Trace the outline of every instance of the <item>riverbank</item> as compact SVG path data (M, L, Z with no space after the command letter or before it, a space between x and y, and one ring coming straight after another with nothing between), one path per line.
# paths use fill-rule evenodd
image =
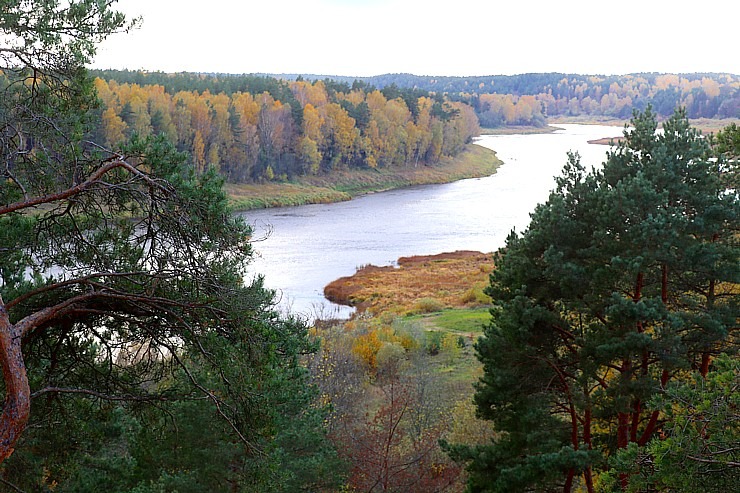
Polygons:
M548 125L567 124L596 125L606 125L622 127L629 124L629 120L619 119L611 117L595 116L560 116L550 120ZM690 125L699 130L705 135L710 133L714 134L733 123L740 126L740 118L726 118L724 119L714 118L689 119ZM611 140L617 141L622 140L622 136L604 136L604 138L590 141L588 143L609 145ZM659 127L663 124L659 121Z
M289 183L245 184L227 184L225 187L233 207L240 211L266 208L337 202L348 200L359 195L416 185L448 183L463 179L484 177L493 174L501 164L494 151L474 144L469 144L464 151L454 158L448 158L434 165L387 170L357 170L336 172L329 176L306 176Z
M578 151L586 165L601 163L604 158L604 147L585 144L587 140L609 135L612 129L605 127L566 126L565 130L545 135L485 136L478 141L480 145L496 150L499 158L505 162L494 174L482 178L463 180L439 186L408 187L388 193L369 193L350 201L318 206L256 210L240 214L254 227L255 249L260 253L253 270L264 274L268 288L280 289L284 307L298 313L317 314L319 307L327 302L323 295L323 288L332 281L355 272L358 266L369 264L380 266L395 264L399 257L461 250L494 251L504 245L511 230L523 231L530 222L530 213L538 203L545 201L556 184L552 177L560 174L569 150ZM339 306L331 304L322 312L328 312ZM341 306L342 313L348 315L350 311Z
M549 125L543 127L531 126L512 125L510 126L491 128L481 128L480 135L511 135L518 134L522 135L551 133L563 129L555 126Z

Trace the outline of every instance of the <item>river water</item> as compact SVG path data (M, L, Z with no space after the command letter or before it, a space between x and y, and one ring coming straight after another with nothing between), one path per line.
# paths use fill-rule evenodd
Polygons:
M353 274L357 267L367 264L392 265L401 256L423 255L462 250L494 251L503 245L510 230L524 231L529 221L529 214L538 203L545 201L567 159L567 151L577 151L586 167L600 165L605 159L608 146L588 144L588 140L621 135L621 128L595 125L560 124L561 130L548 134L481 136L476 143L494 150L504 163L493 176L441 185L426 185L366 195L347 202L241 212L254 229L256 258L250 268L251 275L264 274L266 286L277 290L281 308L307 317L348 316L351 309L331 304L323 298L323 287L336 278Z

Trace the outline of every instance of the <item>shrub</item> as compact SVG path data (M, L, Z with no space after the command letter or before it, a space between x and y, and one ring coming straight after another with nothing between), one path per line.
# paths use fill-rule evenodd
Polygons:
M352 350L359 357L372 369L376 369L376 360L377 354L383 343L379 340L377 332L373 330L365 334L361 334L355 339Z
M458 336L450 333L445 333L441 339L440 351L445 357L445 364L450 366L456 362L460 355L461 349L458 343Z
M384 342L376 354L376 365L378 373L382 373L391 376L396 375L403 364L406 356L406 352L404 348L396 343Z
M426 333L424 349L431 355L435 355L439 353L442 346L442 342L444 334L443 332L435 331L430 331Z
M489 304L493 301L491 298L483 292L482 288L478 287L472 287L466 291L465 291L461 297L461 302L464 304L476 304L480 305Z
M412 309L412 313L418 314L427 313L431 313L441 311L445 308L444 304L436 298L421 298L415 302Z

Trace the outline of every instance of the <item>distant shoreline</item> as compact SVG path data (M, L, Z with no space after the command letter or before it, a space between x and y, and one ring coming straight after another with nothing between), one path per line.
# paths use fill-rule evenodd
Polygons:
M530 134L540 134L551 133L562 129L556 126L548 125L543 127L529 126L518 126L510 126L490 128L481 128L481 135L512 135L519 134L523 135Z
M351 170L335 173L330 176L305 176L290 182L272 182L261 184L226 184L225 188L233 208L237 211L345 201L361 195L418 185L450 183L458 180L488 176L495 173L497 169L502 163L496 156L495 151L473 144L468 144L462 152L453 158L448 158L435 165L423 165L408 168Z
M361 195L417 185L449 183L463 179L484 177L493 174L502 163L496 156L495 151L473 144L468 144L463 152L438 164L411 168L353 170L336 173L331 176L304 176L290 182L281 182L234 184L226 184L225 188L233 208L237 211L346 201ZM481 135L544 134L561 130L556 124L610 125L622 127L628 122L620 119L585 117L561 117L554 119L545 127L525 126L513 126L481 129ZM732 123L740 123L740 119L698 119L690 123L704 133L713 133ZM591 140L589 144L608 145L621 141L624 137L620 135Z

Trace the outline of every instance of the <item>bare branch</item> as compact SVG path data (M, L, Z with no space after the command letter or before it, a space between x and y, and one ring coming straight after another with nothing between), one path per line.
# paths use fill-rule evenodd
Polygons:
M18 493L26 493L22 490L13 484L9 482L1 477L0 478L0 483L5 485L12 489L14 491Z
M728 461L724 461L713 459L707 459L688 455L687 458L688 458L694 461L703 463L721 465L727 466L733 468L740 467L740 462Z
M160 310L167 306L180 306L192 308L200 305L190 304L186 304L165 298L128 294L124 294L111 290L105 286L99 286L107 291L94 291L78 295L63 301L55 305L47 307L27 316L15 324L15 329L20 336L27 334L32 330L54 319L65 315L69 312L78 308L78 304L94 300L114 300L131 303L136 303ZM96 283L89 283L94 286Z
M35 290L23 294L14 299L7 304L7 308L10 309L14 306L36 296L55 290L70 286L79 285L96 285L99 287L104 285L92 282L95 278L109 278L122 277L126 278L140 275L144 275L153 279L165 279L173 276L176 274L167 275L160 273L154 274L143 271L133 271L131 272L99 272L82 277L59 282L43 286Z
M104 394L93 390L72 388L54 387L46 387L30 394L32 399L48 393L82 394L92 396L106 401L127 402L139 402L162 401L166 401L170 399L162 395L114 395Z
M113 161L107 162L93 173L83 182L75 186L63 191L28 200L17 202L0 208L0 215L2 215L47 203L51 203L70 198L82 192L95 184L100 183L100 179L106 174L112 170L118 168L123 168L135 175L143 179L151 185L166 191L166 187L162 184L158 182L125 161L118 156Z

